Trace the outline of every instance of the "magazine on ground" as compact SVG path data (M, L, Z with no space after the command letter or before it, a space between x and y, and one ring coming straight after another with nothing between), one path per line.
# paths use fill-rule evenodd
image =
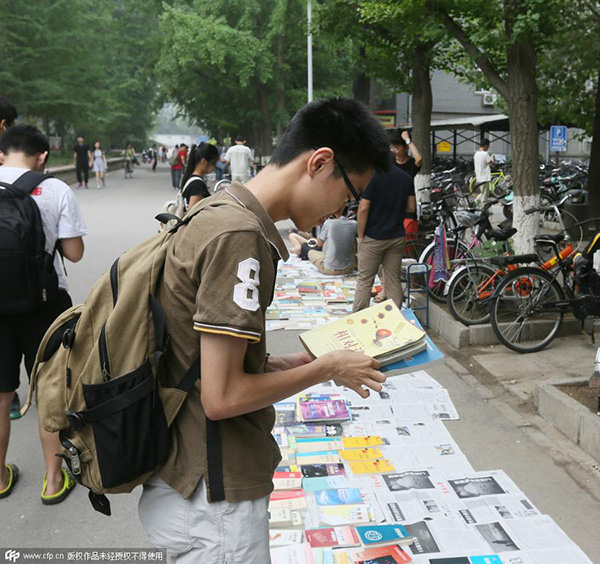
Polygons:
M387 300L381 303L302 334L300 338L306 349L316 358L335 350L344 350L362 351L367 355L378 360L383 365L390 364L407 357L412 357L426 348L426 334L423 329L408 321L392 300Z

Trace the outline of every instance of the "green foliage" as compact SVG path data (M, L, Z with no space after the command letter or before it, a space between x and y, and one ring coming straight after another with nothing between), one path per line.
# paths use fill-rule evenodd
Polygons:
M0 51L4 57L0 70L0 94L9 97L27 121L38 122L47 133L59 133L68 147L74 135L82 132L90 141L98 139L109 145L121 146L128 137L142 143L151 125L154 110L155 86L152 78L157 50L157 27L158 3L138 0L56 0L52 2L32 2L24 0L0 1Z
M306 102L306 0L213 0L209 2L201 1L177 2L165 7L160 24L163 41L157 70L163 99L176 102L190 119L218 138L241 133L264 154L270 154L273 135L278 125L285 126L294 112ZM350 40L334 41L316 31L314 35L314 81L316 98L334 95L349 95L353 70L353 46Z

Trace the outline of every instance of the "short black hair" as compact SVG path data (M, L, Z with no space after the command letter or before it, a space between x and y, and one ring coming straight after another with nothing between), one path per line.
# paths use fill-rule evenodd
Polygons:
M7 126L12 126L17 117L17 111L16 107L9 102L9 100L3 97L0 97L0 121L6 120Z
M393 145L404 145L406 144L404 139L402 138L402 134L405 130L401 128L391 130L389 134L390 144Z
M49 142L45 135L40 130L33 126L25 124L19 124L8 129L0 139L0 151L6 154L13 152L20 152L24 153L28 156L35 156L50 150Z
M241 135L238 135L235 139L236 142L243 142L245 141L245 137Z
M490 144L490 140L487 138L482 138L481 142L480 143L480 147L487 146L491 145Z
M270 162L278 166L286 165L304 152L322 147L328 147L332 149L338 161L346 172L363 173L371 167L378 171L384 172L388 170L391 164L391 155L388 138L385 130L380 123L364 104L353 98L330 98L307 104L296 113L286 129L278 146L275 150Z

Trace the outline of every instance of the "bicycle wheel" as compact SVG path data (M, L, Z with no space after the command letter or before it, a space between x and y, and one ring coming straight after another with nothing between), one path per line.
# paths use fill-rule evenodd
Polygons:
M232 181L228 179L223 179L221 180L215 184L213 191L213 193L216 193L228 187L232 184Z
M430 266L431 273L429 277L429 294L432 300L438 303L445 303L444 289L447 282L443 280L433 281L434 273L433 268L435 248L433 245L423 253L420 261ZM448 239L446 244L450 265L448 271L448 279L454 270L460 266L454 260L468 257L473 258L466 245L461 241L454 239Z
M490 319L489 304L495 286L498 282L499 277L494 278L495 269L485 264L475 263L458 272L450 284L446 298L449 310L454 317L466 326L485 323Z
M519 353L535 352L543 349L556 337L563 319L563 311L556 307L552 307L552 303L564 299L563 290L550 274L535 267L523 267L515 270L504 278L498 285L491 302L491 325L498 339L507 347Z

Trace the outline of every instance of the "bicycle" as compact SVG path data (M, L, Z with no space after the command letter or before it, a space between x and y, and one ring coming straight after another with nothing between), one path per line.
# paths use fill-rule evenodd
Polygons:
M600 248L600 232L596 234L583 253L577 253L575 249L567 256L559 251L558 244L565 240L565 233L561 232L555 235L541 235L535 238L536 248L543 245L551 246L555 252L555 263L551 269L544 269L539 266L526 266L517 269L503 278L496 288L492 297L490 307L492 329L502 344L518 353L527 353L541 351L554 340L560 330L565 314L571 313L583 323L587 317L595 317L600 315L600 276L593 270L592 259L594 252ZM591 222L598 222L598 217L577 223L580 227ZM526 214L540 211L538 207L526 210ZM562 285L558 280L562 277Z
M511 178L510 174L505 174L503 170L501 169L491 173L492 181L478 183L475 175L468 175L466 186L467 195L471 196L477 193L479 187L489 183L489 194L497 198L505 196L511 191L512 178Z
M446 286L446 299L449 310L453 316L467 326L486 323L490 320L490 311L489 304L495 289L502 278L522 265L539 261L541 269L548 270L555 266L557 260L555 255L542 262L537 254L510 256L507 242L505 242L505 255L484 260L476 258L467 258L462 260L463 265L455 271ZM557 202L549 206L558 217L565 237L566 247L560 251L561 258L565 259L575 251L570 241L569 234L562 217L559 207L572 196L567 196L561 202ZM583 238L583 232L580 230L579 246ZM539 211L546 210L546 206L540 206Z

